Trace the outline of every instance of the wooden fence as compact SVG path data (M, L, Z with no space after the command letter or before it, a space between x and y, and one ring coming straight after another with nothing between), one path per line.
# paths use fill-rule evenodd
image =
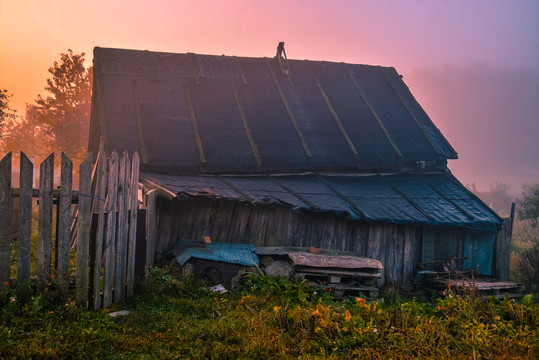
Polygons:
M61 182L58 189L54 189L53 179L54 163L54 153L40 164L39 189L32 189L33 164L23 152L20 157L20 188L11 188L12 154L7 154L0 162L0 281L4 284L12 280L12 238L10 230L11 216L18 216L18 227L16 263L16 282L24 282L35 278L38 290L44 288L45 284L53 278L68 295L70 281L75 283L75 299L77 304L94 308L104 308L133 294L135 277L135 262L137 234L139 156L136 151L131 158L126 151L120 156L114 151L108 158L101 148L93 168L90 155L80 164L79 191L72 191L72 162L63 152L61 158ZM32 225L32 197L39 197L39 215L37 235L37 250L32 251L31 229ZM146 252L145 268L149 268L153 260L153 248ZM13 197L19 197L19 213L12 214ZM31 276L31 253L36 254L35 276ZM56 231L53 232L53 207L56 203ZM72 203L77 204L76 210L72 211ZM151 245L151 233L146 245ZM151 230L153 225L145 226Z

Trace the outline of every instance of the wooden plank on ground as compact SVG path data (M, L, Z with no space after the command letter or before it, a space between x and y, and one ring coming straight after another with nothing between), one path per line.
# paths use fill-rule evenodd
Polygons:
M53 186L54 164L54 152L49 157L42 162L40 166L40 184L39 207L38 238L37 270L38 282L39 288L43 287L50 276L51 266L52 236L52 220L53 198Z
M17 279L19 282L25 282L30 279L31 259L31 234L32 212L32 195L33 173L33 164L21 150L20 155L20 181L19 214L18 243Z
M11 181L12 159L12 154L10 151L0 162L0 280L2 285L10 280L11 249L10 242L11 210Z
M70 258L69 254L70 250L71 226L71 200L73 163L62 151L61 160L61 184L60 188L58 228L57 230L58 234L58 258L57 260L58 266L57 270L60 283L63 287L64 294L67 295L69 283L69 274Z
M130 175L129 156L126 150L124 151L120 160L118 186L118 218L115 275L115 281L114 302L118 302L124 299L125 295L126 273L127 252L128 230L128 218L129 196L129 185Z
M129 219L129 238L128 253L127 276L127 296L132 296L134 291L135 269L135 260L137 225L138 201L138 190L139 172L140 160L138 152L135 152L132 157L131 170L131 175L129 193L130 200L129 207L130 212Z
M107 222L105 234L104 264L104 279L103 302L103 307L106 308L112 304L113 296L114 269L116 240L116 219L117 215L116 210L117 206L118 180L118 173L119 161L117 152L113 151L109 162L108 191L106 199L105 210L107 214Z
M382 269L382 264L376 259L342 255L332 256L333 255L314 254L307 252L295 252L287 254L294 266L325 267L326 268L357 269L362 268Z
M89 290L89 255L90 233L90 228L92 213L91 179L92 175L92 171L91 156L89 156L80 164L79 181L79 191L78 208L77 231L76 256L76 303L80 306L87 306Z
M95 262L93 265L94 269L93 278L93 294L94 300L93 304L94 309L98 309L102 307L101 289L102 261L104 236L105 220L105 214L104 214L107 183L108 174L107 161L106 156L104 156L99 158L99 162L97 170L98 181L97 188L97 195L94 204L94 211L98 212L98 220L96 232L95 249Z
M146 278L149 274L150 267L153 265L155 251L156 221L156 200L157 190L154 189L147 193L147 237L146 250L145 273Z

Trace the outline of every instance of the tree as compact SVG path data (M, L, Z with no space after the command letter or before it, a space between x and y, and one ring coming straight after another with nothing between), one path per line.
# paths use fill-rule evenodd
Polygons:
M70 48L67 53L62 53L60 62L55 61L53 66L48 69L53 78L47 79L48 86L44 88L52 94L44 98L40 95L35 99L36 104L27 106L27 119L33 116L33 122L42 126L40 130L47 138L52 151L62 151L73 157L81 157L85 155L88 141L89 124L91 104L92 68L85 69L84 64L85 53L75 54Z
M8 91L5 89L0 89L0 139L2 138L2 134L6 121L10 120L14 120L16 117L15 110L10 108L8 103L9 99L13 95L8 95Z
M43 125L38 122L35 110L31 105L27 105L26 116L18 119L12 118L7 120L1 132L3 143L3 150L7 151L11 150L16 151L20 150L29 155L38 155L38 158L46 158L52 151L50 140Z
M521 220L531 220L533 227L537 227L538 220L539 216L539 183L533 184L523 184L523 191L520 198L517 199L518 206L517 211L518 218Z
M84 69L84 53L74 54L71 49L61 55L60 62L55 62L48 72L53 76L47 80L47 85L44 89L51 93L45 97L38 95L35 104L27 104L25 116L18 118L11 113L0 125L0 138L3 151L23 151L30 156L35 156L36 161L40 161L54 151L63 151L73 160L74 164L86 156L86 148L88 141L89 123L91 103L92 69ZM0 94L3 104L7 98L7 93L4 89ZM4 104L2 110L9 109Z

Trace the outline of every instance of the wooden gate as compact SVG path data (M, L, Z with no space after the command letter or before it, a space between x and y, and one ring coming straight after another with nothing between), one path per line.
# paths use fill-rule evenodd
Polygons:
M40 164L39 189L32 189L33 164L22 151L20 157L20 188L11 188L12 168L12 153L7 154L0 162L0 281L4 284L11 282L24 282L35 279L39 291L50 281L57 281L67 296L70 282L75 284L75 299L77 304L94 308L104 308L133 294L135 275L135 263L138 203L139 154L135 152L131 157L126 151L120 157L115 151L108 157L101 148L93 168L90 155L80 165L78 191L72 191L73 163L65 154L61 154L61 179L58 189L54 189L54 153ZM39 198L39 212L37 224L37 240L32 241L32 219L33 197ZM18 216L18 233L14 238L10 232L11 216ZM12 212L13 199L19 197L19 212ZM146 268L152 264L147 255ZM52 213L56 204L56 216ZM16 267L11 265L16 260ZM32 260L37 263L32 267Z

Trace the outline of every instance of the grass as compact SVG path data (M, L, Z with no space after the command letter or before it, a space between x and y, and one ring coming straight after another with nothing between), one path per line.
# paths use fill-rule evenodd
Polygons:
M138 290L137 295L106 310L91 311L76 307L73 303L57 296L53 288L37 297L28 284L15 289L4 286L0 292L0 358L159 359L184 358L212 359L272 359L423 358L427 359L454 358L537 358L539 354L538 328L539 320L538 298L529 294L519 301L479 298L448 293L446 297L428 300L387 297L383 303L369 303L361 298L350 298L335 302L328 293L298 280L290 281L252 273L243 289L222 294L210 291L195 279L179 280L163 269L154 269L150 277ZM130 315L115 318L108 316L111 311L129 309Z

